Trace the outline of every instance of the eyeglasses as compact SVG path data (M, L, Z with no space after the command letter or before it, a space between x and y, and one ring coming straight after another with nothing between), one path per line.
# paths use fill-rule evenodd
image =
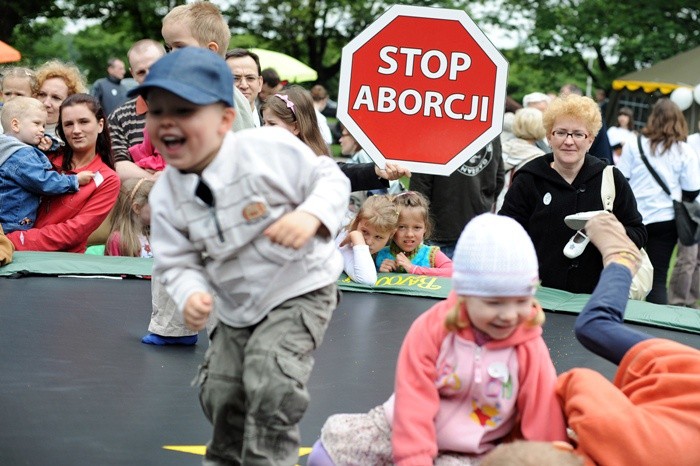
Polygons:
M255 84L258 80L259 80L260 76L252 75L246 75L244 76L236 75L235 74L234 79L235 84L239 84L243 81L244 81L249 85Z
M564 140L570 136L571 136L574 141L581 141L585 140L589 135L580 131L568 132L565 130L556 130L551 133L553 137L559 139Z

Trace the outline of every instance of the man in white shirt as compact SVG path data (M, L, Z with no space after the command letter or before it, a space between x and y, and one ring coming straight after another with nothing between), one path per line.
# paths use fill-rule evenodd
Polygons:
M254 124L257 128L261 126L260 115L256 105L256 99L262 88L263 80L262 78L259 57L254 53L242 48L236 48L227 52L225 57L226 62L234 77L235 85L248 100L253 117Z

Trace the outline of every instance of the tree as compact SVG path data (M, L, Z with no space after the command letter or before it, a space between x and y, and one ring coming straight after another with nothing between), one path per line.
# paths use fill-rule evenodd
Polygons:
M595 87L608 88L612 80L626 73L645 67L683 51L700 45L700 7L697 2L678 0L639 2L618 2L613 5L606 0L480 0L488 8L481 20L514 31L525 29L528 33L523 44L526 50L542 59L553 57L567 60L593 79Z
M235 33L246 33L261 38L260 47L273 49L291 55L304 61L317 71L321 82L327 82L339 73L342 47L363 30L394 3L377 0L251 0L244 2L237 2L222 10L230 18L229 23ZM447 0L439 3L444 7L463 7L468 2L461 0ZM410 3L414 5L436 5L428 0L417 0Z

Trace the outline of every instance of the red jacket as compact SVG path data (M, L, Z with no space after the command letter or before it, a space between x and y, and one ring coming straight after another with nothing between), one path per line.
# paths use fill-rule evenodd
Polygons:
M16 231L7 235L18 251L57 251L83 253L86 249L87 240L91 233L98 228L108 215L115 204L119 193L120 181L115 171L108 167L98 155L86 166L80 167L78 171L72 170L64 171L60 168L64 156L58 155L52 159L52 163L57 171L68 174L75 174L79 171L89 170L99 174L94 180L80 188L78 192L54 196L43 197L37 215L37 220L34 228L23 231Z
M700 351L669 340L650 339L639 343L630 349L621 362L613 384L595 371L578 368L560 375L557 386L557 392L563 404L568 424L578 437L577 452L586 458L586 465L635 466L647 464L682 466L700 466Z

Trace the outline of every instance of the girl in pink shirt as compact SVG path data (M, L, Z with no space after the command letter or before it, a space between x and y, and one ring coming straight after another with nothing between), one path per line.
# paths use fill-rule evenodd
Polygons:
M546 441L566 440L564 419L555 395L556 373L546 346L541 336L544 313L533 296L539 281L537 257L532 242L522 227L510 218L486 213L474 218L465 228L457 244L454 260L453 291L445 301L440 302L416 319L405 337L398 359L394 394L382 405L365 414L343 414L332 416L327 420L308 460L308 466L364 464L409 466L456 465L477 464L479 458L501 442L517 438Z

